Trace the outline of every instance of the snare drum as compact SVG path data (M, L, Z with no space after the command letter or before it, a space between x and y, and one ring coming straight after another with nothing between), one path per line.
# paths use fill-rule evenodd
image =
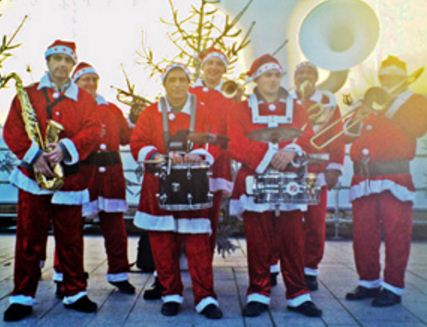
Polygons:
M254 202L260 204L270 204L276 206L282 204L310 205L319 204L320 186L316 185L316 175L314 174L301 175L291 172L278 172L280 171L270 169L266 173L253 176L248 176L246 179L246 190L247 194L254 196Z
M172 164L169 168L167 164L162 166L160 173L157 174L160 180L160 192L156 194L159 206L162 209L172 211L181 211L206 209L212 207L213 196L209 191L209 166L205 163L185 163L181 164Z

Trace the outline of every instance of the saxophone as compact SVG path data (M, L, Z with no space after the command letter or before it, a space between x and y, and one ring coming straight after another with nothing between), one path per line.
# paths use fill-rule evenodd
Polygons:
M30 101L28 94L24 88L21 78L15 73L12 73L7 76L6 80L13 79L15 82L15 87L17 92L17 96L21 106L22 117L27 135L28 135L29 139L36 142L42 151L49 152L52 150L46 146L51 143L57 143L59 139L59 135L64 129L62 125L50 119L47 125L45 139L43 139L42 135L35 111ZM35 179L40 188L53 191L60 189L64 184L64 174L63 169L59 163L53 166L52 169L55 177L49 178L40 173L35 173Z

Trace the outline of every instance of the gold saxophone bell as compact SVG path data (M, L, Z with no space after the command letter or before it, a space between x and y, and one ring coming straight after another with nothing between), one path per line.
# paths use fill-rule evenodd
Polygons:
M40 173L35 173L35 177L36 181L40 187L44 189L53 191L58 190L64 185L64 174L62 166L58 163L51 167L55 177L49 178ZM59 135L64 129L62 125L52 120L49 120L47 126L46 131L46 135L44 144L43 149L46 153L52 151L46 145L50 143L57 143L59 140Z
M307 113L312 124L315 124L323 114L324 112L322 103L318 102L320 103L316 103L312 104L308 109L307 107ZM304 80L299 86L297 91L300 97L303 101L308 99L309 95L308 92L311 88L312 90L316 87L315 86L310 80Z
M15 88L17 92L17 97L21 106L22 121L23 120L26 133L29 139L37 144L41 150L47 152L52 151L45 146L50 143L57 143L59 139L59 135L64 128L62 125L52 120L49 120L47 126L45 140L43 139L42 135L35 111L32 105L28 94L23 85L21 78L15 73L11 73L4 79L6 82L12 78L15 82ZM55 164L53 168L54 176L53 178L48 178L40 173L35 173L35 179L40 188L54 191L60 189L64 183L64 175L63 170L60 164Z

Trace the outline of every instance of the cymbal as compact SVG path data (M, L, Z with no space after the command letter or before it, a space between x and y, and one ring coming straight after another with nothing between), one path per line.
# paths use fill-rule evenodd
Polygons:
M325 162L330 160L330 156L329 153L311 153L313 154L308 154L308 159L310 163L320 163Z
M290 140L301 135L302 131L298 129L289 127L276 127L274 128L267 128L255 130L247 134L246 136L253 141L278 143L284 141Z
M189 140L196 144L205 144L205 143L222 145L228 141L228 137L224 135L218 134L209 133L193 132L188 135L187 138Z

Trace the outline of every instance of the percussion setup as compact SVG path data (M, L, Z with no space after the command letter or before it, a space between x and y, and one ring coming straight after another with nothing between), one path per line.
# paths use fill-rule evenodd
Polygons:
M210 166L205 162L174 163L170 157L162 156L155 159L145 160L144 165L159 178L160 188L156 195L159 208L170 211L186 211L206 209L212 207L213 194L209 192L209 186ZM299 156L296 160L299 166L298 171L286 172L278 171L269 167L265 173L248 176L246 180L246 191L248 195L253 196L255 203L271 205L272 210L277 210L281 204L310 205L319 203L320 186L316 185L316 174L307 173L307 164L311 162L321 162L329 159L329 155L321 154ZM298 137L302 133L298 129L277 127L256 130L249 133L247 137L254 141L278 143ZM213 144L220 145L228 141L228 137L209 133L189 133L186 139L195 144ZM184 156L187 152L177 152Z

